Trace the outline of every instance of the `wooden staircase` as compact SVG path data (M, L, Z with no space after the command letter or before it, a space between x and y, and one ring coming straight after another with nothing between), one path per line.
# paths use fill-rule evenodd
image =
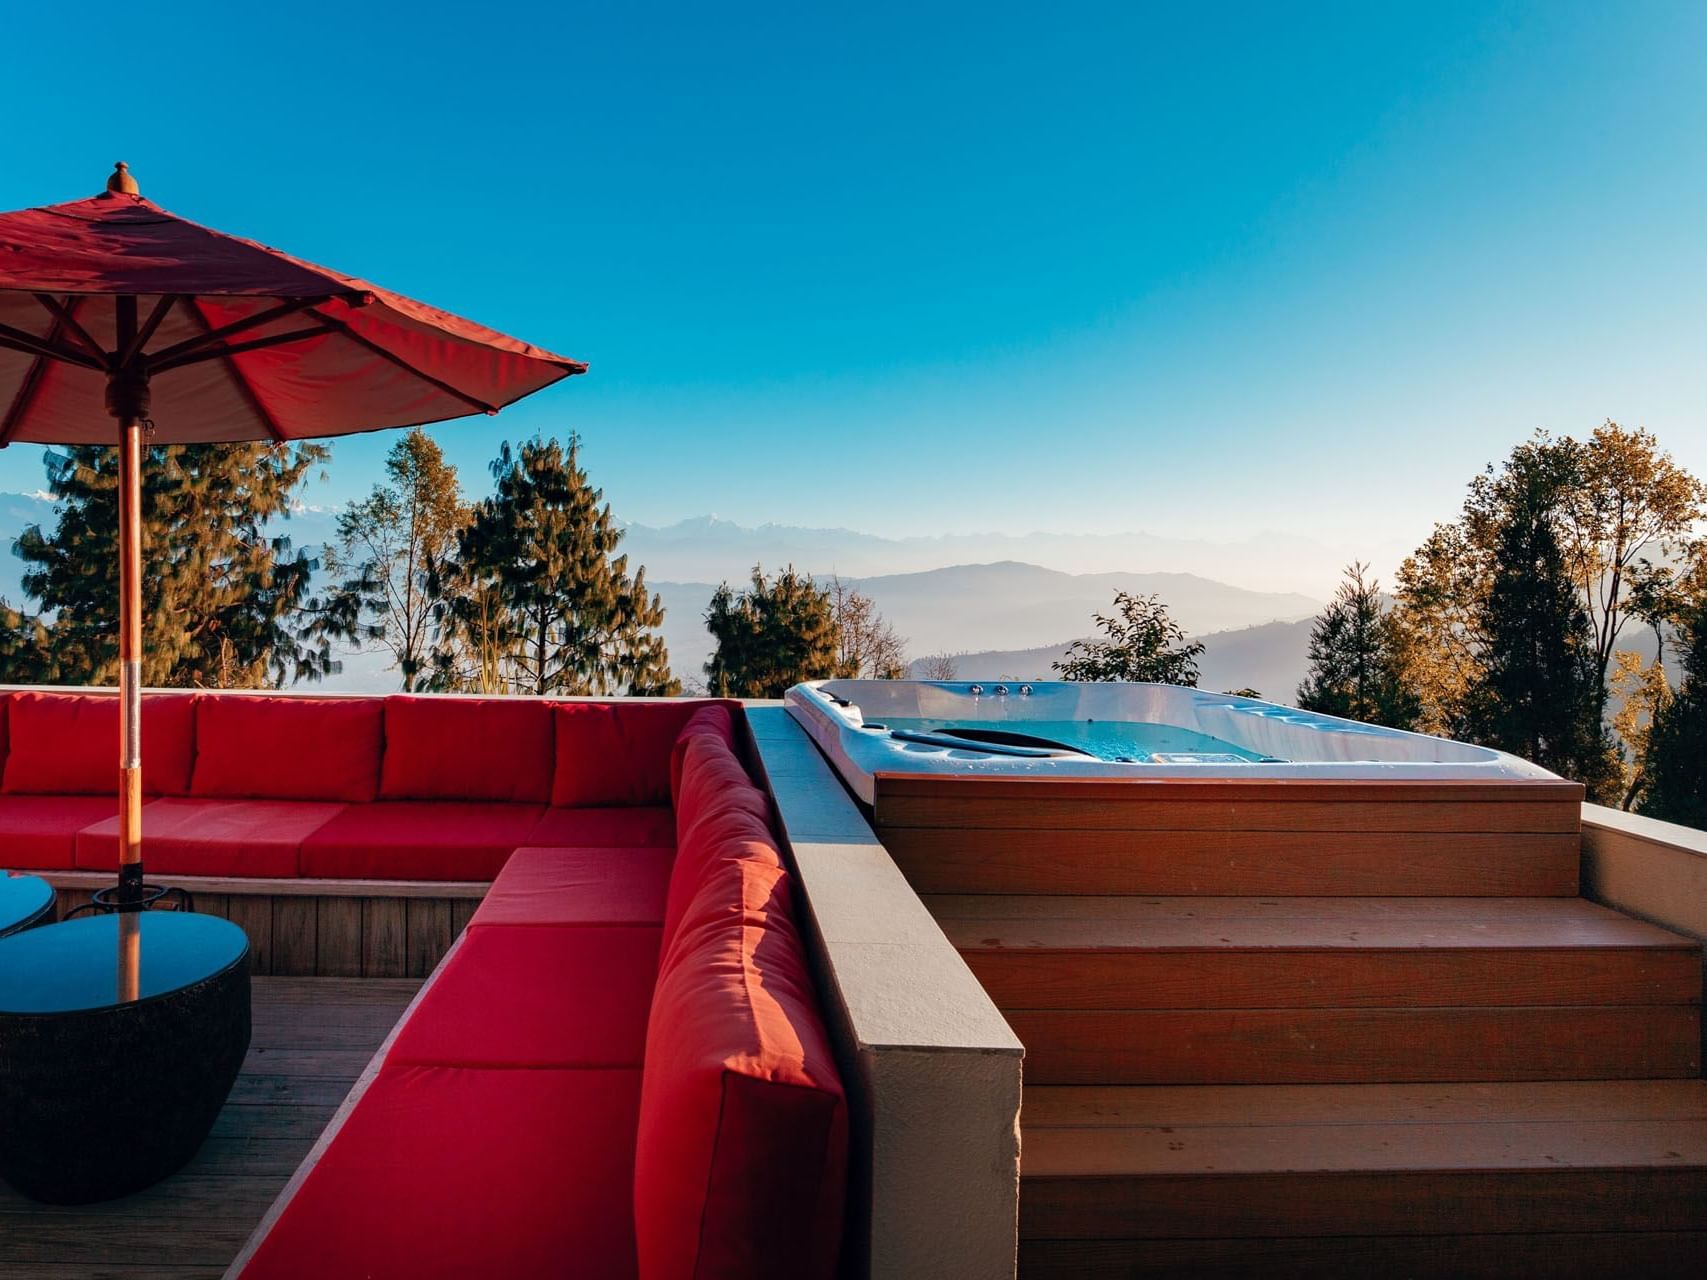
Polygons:
M1470 792L1456 817L1433 796L1419 832L1400 806L1380 815L1243 804L1221 808L1219 824L1150 802L1142 811L1161 831L1125 825L1107 804L1081 829L1050 829L1070 816L1041 802L982 810L989 827L930 825L936 811L913 796L888 812L913 824L885 832L879 792L879 831L1027 1048L1022 1136L1021 1273L1026 1276L1271 1275L1518 1276L1707 1275L1707 1084L1701 1076L1701 952L1695 943L1576 897L1574 795L1492 809ZM1332 865L1351 867L1347 889L1329 897ZM963 822L978 808L963 790L950 795ZM1226 869L1238 896L1205 896ZM1286 825L1276 817L1304 814L1323 831ZM1238 826L1240 808L1276 830Z

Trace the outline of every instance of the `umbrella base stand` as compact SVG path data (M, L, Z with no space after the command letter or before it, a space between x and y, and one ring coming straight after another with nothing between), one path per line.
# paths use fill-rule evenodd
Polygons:
M200 977L145 998L59 1012L0 1013L0 1178L28 1197L53 1204L82 1204L124 1196L155 1184L183 1167L201 1148L235 1081L251 1037L251 990L247 947L241 935L218 948L179 947L152 926L182 923L192 933L205 933L209 917L163 912L144 926L143 972L202 967ZM39 953L53 945L69 970L84 947L109 953L116 922L98 917L49 926L23 935Z
M188 891L179 887L148 884L110 886L93 892L90 901L65 914L66 920L85 913L103 914L150 910L194 911L194 898Z

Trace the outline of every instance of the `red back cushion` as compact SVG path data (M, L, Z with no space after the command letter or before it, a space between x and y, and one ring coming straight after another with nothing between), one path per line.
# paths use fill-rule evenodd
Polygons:
M560 703L554 706L556 760L551 802L555 806L650 806L670 803L670 751L696 704L679 702Z
M12 695L6 726L10 745L1 790L7 793L116 794L119 784L119 698L115 695L72 693L23 692ZM158 694L144 696L142 722L143 787L148 794L181 796L188 792L194 749L194 697L188 694Z
M360 802L372 801L377 794L382 740L383 709L380 699L294 698L222 694L199 697L196 710L197 752L192 794L208 797Z
M393 696L385 700L385 751L380 791L383 799L453 800L545 803L551 795L554 746L550 704L526 698L490 698L478 699Z
M747 859L774 866L782 866L769 823L769 803L765 794L753 785L727 745L707 735L691 742L684 757L680 806L677 811L678 845L667 894L663 937L666 948L673 937L691 900L716 864L733 859Z
M728 704L715 703L702 706L690 717L672 747L669 766L672 802L680 809L680 795L681 777L685 754L691 742L697 737L708 736L723 742L733 750L735 743L733 715Z
M699 888L675 940L667 948L649 1016L633 1189L641 1276L663 1280L736 1276L762 1280L826 1280L835 1274L846 1180L847 1120L844 1093L817 1005L803 947L791 920L787 872L749 859L722 862Z

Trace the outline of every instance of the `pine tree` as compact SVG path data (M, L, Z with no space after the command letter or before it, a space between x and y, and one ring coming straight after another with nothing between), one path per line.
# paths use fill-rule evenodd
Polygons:
M1486 646L1481 670L1468 698L1467 729L1477 741L1515 754L1584 783L1592 796L1609 800L1617 792L1620 768L1602 720L1607 693L1599 678L1593 632L1568 564L1558 528L1560 493L1558 477L1544 468L1516 468L1502 477L1503 514L1493 545L1491 578L1478 625Z
M1656 709L1647 737L1643 763L1646 791L1641 811L1653 817L1707 830L1707 597L1697 603L1681 631L1682 682L1677 692Z
M1366 578L1367 566L1358 562L1350 566L1333 600L1313 625L1309 647L1309 671L1297 694L1299 706L1305 710L1403 729L1412 729L1420 711L1419 703L1405 683L1394 624L1381 599L1378 581Z
M404 691L413 691L424 677L436 642L433 567L448 558L466 518L454 467L447 464L437 443L420 427L412 429L391 448L386 461L387 483L376 485L367 497L351 505L338 518L338 545L328 552L328 570L351 573L339 591L368 622L368 638L392 654Z
M736 593L727 582L720 585L707 610L706 625L717 646L705 669L710 692L715 696L777 698L793 685L808 680L854 675L841 662L840 641L831 594L791 567L768 580L760 567L755 565L749 589Z
M571 436L567 450L555 440L532 440L515 451L506 443L491 466L496 492L473 507L469 522L459 533L455 563L436 573L447 632L435 661L434 684L439 687L481 687L489 681L513 693L675 695L681 688L669 671L667 650L657 631L663 620L662 601L647 590L643 568L629 575L626 556L616 553L623 534L579 463L579 440Z
M353 636L356 621L347 608L309 594L316 561L267 530L272 521L289 517L297 490L328 452L318 445L216 444L149 448L143 461L143 682L161 686L253 687L321 677L339 670L330 641ZM23 589L40 604L40 617L24 620L25 629L39 628L45 679L79 683L112 683L117 675L118 554L117 450L96 446L78 446L47 455L48 488L61 505L53 533L32 525L17 539L16 552L26 562Z
M1127 681L1162 683L1195 687L1199 678L1197 659L1205 651L1202 642L1188 642L1184 632L1157 596L1138 596L1118 590L1112 615L1097 613L1092 617L1107 638L1074 641L1062 659L1052 664L1065 681Z

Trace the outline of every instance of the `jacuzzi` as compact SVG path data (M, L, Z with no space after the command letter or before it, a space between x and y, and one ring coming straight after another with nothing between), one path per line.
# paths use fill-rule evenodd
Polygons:
M1552 780L1554 775L1522 759L1488 748L1298 710L1255 699L1161 684L1020 681L946 681L827 680L796 685L786 693L786 705L860 799L873 804L877 774L959 774L1019 777L1314 779L1405 781Z

